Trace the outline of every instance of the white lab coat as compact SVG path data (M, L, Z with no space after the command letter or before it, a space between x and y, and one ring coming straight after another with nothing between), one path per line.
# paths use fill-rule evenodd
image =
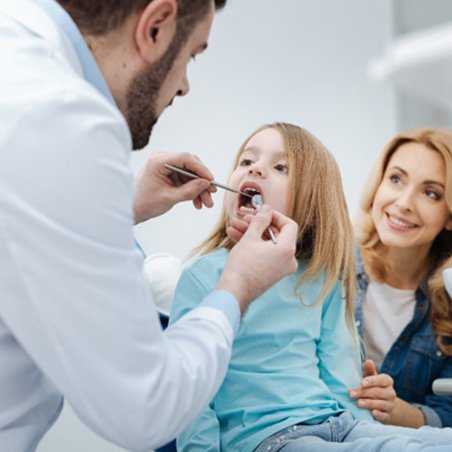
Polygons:
M77 57L69 41L45 12L28 0L2 0L0 4L0 281L0 451L32 451L60 413L63 393L83 422L101 435L127 449L146 450L164 444L191 422L215 394L224 376L230 356L233 330L227 318L219 309L199 307L162 334L155 308L142 272L142 258L134 243L132 206L133 184L129 162L131 139L124 118L97 90L83 79Z

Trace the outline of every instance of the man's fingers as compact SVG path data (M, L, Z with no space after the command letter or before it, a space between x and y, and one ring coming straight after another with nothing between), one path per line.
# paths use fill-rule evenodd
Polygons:
M239 242L248 228L249 224L249 221L251 221L251 216L247 219L241 219L235 218L231 219L230 223L226 230L227 235L235 242Z
M202 179L197 179L188 182L176 188L178 189L173 192L176 193L179 200L194 200L199 197L200 197L203 192L208 188L209 184L208 180Z
M188 153L179 153L177 154L169 154L166 162L185 170L191 172L195 174L201 178L208 180L213 180L213 175L207 167L200 161L198 157L192 154Z

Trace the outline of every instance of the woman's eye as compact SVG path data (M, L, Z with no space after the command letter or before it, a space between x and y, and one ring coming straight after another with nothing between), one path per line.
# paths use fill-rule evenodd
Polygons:
M440 199L440 195L434 191L432 190L426 190L425 194L430 198L436 200Z
M397 184L401 182L401 178L400 177L396 175L393 175L389 177L390 181L395 184Z
M275 169L279 172L286 174L288 173L288 166L285 164L277 164L275 167Z

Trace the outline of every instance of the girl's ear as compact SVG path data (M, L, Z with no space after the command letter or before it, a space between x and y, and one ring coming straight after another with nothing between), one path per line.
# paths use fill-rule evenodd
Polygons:
M166 52L174 37L176 29L177 0L152 0L139 15L136 25L135 32L135 45L142 59L147 63L152 63L156 61Z

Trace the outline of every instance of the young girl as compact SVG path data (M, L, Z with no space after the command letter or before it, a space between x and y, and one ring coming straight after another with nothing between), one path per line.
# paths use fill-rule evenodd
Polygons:
M210 406L178 440L178 449L189 451L247 451L306 450L325 450L335 442L348 442L352 444L335 444L356 450L389 444L391 451L403 450L409 439L402 435L375 439L389 429L412 430L385 426L373 421L368 411L358 408L347 392L361 380L360 344L355 335L352 321L354 285L352 234L338 168L333 157L315 137L300 127L283 123L274 123L260 128L249 137L239 150L228 184L245 193L261 195L264 202L297 221L299 230L296 254L299 262L298 272L280 281L251 305L244 317L234 343L231 362L224 382ZM247 196L227 193L222 215L216 228L199 249L203 254L182 275L175 293L171 322L194 308L198 300L214 286L222 271L229 251L235 244L225 233L231 218L241 219L255 211ZM434 439L446 442L443 434ZM452 432L448 433L447 441L452 442Z
M433 395L432 384L436 378L452 378L452 302L445 289L442 273L445 268L452 268L452 132L429 128L423 128L398 135L384 149L362 203L357 274L359 286L356 315L370 361L366 365L370 374L376 374L374 363L382 374L363 379L367 385L351 393L362 407L369 409L375 418L386 423L416 427L426 425L452 427L452 397Z

